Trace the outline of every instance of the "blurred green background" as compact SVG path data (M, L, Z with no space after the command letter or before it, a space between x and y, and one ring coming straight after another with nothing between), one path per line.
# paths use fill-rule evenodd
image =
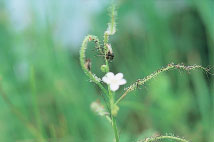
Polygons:
M90 82L81 69L79 61L79 51L82 41L87 34L97 35L102 42L104 32L110 19L108 11L111 2L103 0L0 0L0 120L0 142L112 142L113 138L112 128L108 122L91 111L90 104L97 99L102 100L101 92L97 86ZM117 33L110 38L115 55L114 61L109 64L113 73L122 72L128 83L117 92L118 96L122 94L123 88L137 80L170 63L199 64L203 66L214 65L214 0L118 0L117 5L118 16L117 21ZM171 71L162 74L125 98L120 105L120 111L117 118L121 142L132 142L152 136L162 134L174 134L195 142L214 142L214 77L201 71L193 71L189 73L184 71ZM87 56L92 59L92 69L100 78L104 75L99 69L104 60L90 47Z

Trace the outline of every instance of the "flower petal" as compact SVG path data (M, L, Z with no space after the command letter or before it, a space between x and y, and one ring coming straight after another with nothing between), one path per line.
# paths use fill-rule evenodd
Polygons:
M104 76L102 79L102 81L106 83L106 84L110 84L110 79L108 77Z
M106 75L110 80L114 78L114 73L110 72L109 71Z
M126 80L124 79L122 79L118 81L119 86L120 85L122 85L126 84Z
M123 78L123 74L121 73L117 73L115 76L116 79L119 80Z
M113 91L115 91L119 89L119 85L117 84L110 84L110 89Z

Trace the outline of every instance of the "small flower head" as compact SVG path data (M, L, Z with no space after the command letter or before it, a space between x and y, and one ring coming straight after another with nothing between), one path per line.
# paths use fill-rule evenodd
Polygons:
M107 112L106 111L103 105L98 101L95 101L91 103L91 109L96 113L101 116L107 115L109 113Z
M123 78L123 74L121 73L117 73L115 76L114 73L110 72L108 72L102 79L102 81L109 85L111 90L114 91L118 90L120 85L124 85L126 82L125 78L124 80Z

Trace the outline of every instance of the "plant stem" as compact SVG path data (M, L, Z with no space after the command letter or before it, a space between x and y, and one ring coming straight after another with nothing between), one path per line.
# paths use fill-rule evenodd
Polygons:
M82 44L82 46L80 52L80 61L82 68L85 73L90 79L92 81L98 85L103 92L107 95L108 95L108 92L107 91L100 82L100 80L97 76L87 69L85 65L86 55L85 55L88 43L89 42L93 40L98 41L94 43L96 44L96 46L100 49L99 41L97 37L92 35L87 35L89 36L86 36Z
M107 67L107 71L105 72L109 72L109 68L108 59L107 61L106 56L108 51L107 46L109 38L109 35L105 33L104 34L104 42L103 40L104 44L104 49L105 59L105 63Z
M160 136L153 138L149 138L142 142L151 142L160 140L165 139L169 139L178 141L183 142L189 142L186 140L178 137L172 136ZM139 140L139 142L140 142L140 141Z
M181 64L177 64L171 63L169 64L165 67L163 67L147 76L142 79L138 79L136 82L129 86L127 90L124 93L116 102L115 104L117 105L122 99L124 99L129 92L133 91L140 86L145 84L148 81L158 76L160 73L168 71L172 69L181 69L187 71L198 69L200 69L204 71L209 74L214 75L213 73L211 73L209 68L206 68L199 65L195 65L187 66Z
M119 138L118 131L116 121L115 117L116 118L112 113L112 109L114 109L114 104L115 106L114 99L114 94L115 96L114 92L111 91L109 86L108 85L109 97L110 95L109 102L111 109L110 114L111 112L111 121L112 127L114 131L115 138L116 142L119 142Z
M112 125L114 132L116 142L119 142L119 138L117 126L116 121L114 116L112 116Z

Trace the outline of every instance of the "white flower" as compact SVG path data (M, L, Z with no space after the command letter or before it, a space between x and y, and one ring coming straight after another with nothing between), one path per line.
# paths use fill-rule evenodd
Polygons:
M109 72L102 78L103 82L104 82L109 85L110 85L110 89L113 91L114 91L118 90L120 85L124 85L126 82L125 78L124 80L123 78L123 74L121 73L117 73L115 76L114 73L110 72Z

